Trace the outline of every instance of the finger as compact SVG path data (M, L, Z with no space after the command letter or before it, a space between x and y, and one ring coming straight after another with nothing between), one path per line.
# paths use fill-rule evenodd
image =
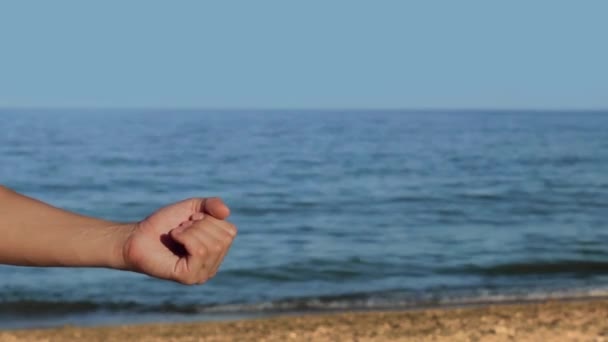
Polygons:
M230 214L230 210L226 204L219 198L199 198L195 204L195 211L205 213L210 215L218 219L223 220L227 218Z
M178 227L182 227L184 229L191 226L194 222L189 220L190 221L185 221L181 223L180 224Z
M219 220L213 217L207 217L206 220L220 227L229 234L232 238L236 237L236 236L238 232L236 226L230 222L222 220Z
M227 221L221 221L210 218L209 221L215 221L215 228L219 230L215 231L216 237L221 243L223 247L223 250L216 264L215 268L211 272L209 277L214 277L217 272L229 250L237 233L236 228L233 224Z
M213 267L210 267L210 277L214 276L219 268L227 252L232 244L234 237L229 233L221 226L225 221L219 221L219 223L214 225L214 226L207 230L208 234L212 235L220 246L221 250L215 263Z
M176 269L178 280L188 284L193 284L201 282L208 272L206 269L206 263L208 260L210 252L207 247L199 237L195 228L191 226L187 227L181 227L171 230L170 235L175 241L183 245L187 252L185 267L181 269Z
M191 215L190 220L196 221L201 220L205 217L205 214L201 212L198 212Z
M198 224L192 229L197 235L198 239L204 244L209 252L206 264L206 275L208 276L212 270L216 269L219 260L224 249L222 238L226 234L223 230L212 223L205 221L204 223Z
M232 244L232 239L231 239L229 244L224 248L224 250L221 255L217 262L217 263L214 269L211 270L209 276L210 278L215 276L223 263L224 260L229 251Z
M210 198L205 201L204 212L209 214L214 217L221 220L228 218L230 214L230 210L226 204L219 198Z

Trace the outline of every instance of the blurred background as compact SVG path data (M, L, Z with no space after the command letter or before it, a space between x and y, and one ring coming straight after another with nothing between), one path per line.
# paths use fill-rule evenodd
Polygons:
M101 269L28 268L0 266L0 327L14 327L234 318L291 312L414 307L533 299L606 296L608 292L608 72L608 48L602 42L608 27L604 18L608 5L599 1L576 4L564 1L510 2L466 1L455 3L408 2L354 3L348 1L292 3L273 1L214 4L203 2L103 2L58 1L38 4L0 2L0 184L72 211L119 221L137 221L162 205L191 196L221 196L229 204L240 233L218 276L202 287L186 287L137 274Z

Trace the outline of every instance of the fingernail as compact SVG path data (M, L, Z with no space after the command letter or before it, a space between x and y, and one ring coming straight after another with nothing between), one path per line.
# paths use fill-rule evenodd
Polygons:
M186 222L182 222L178 227L185 227L183 228L191 226L193 223L193 221L184 221Z
M181 234L186 228L186 226L180 226L178 227L173 229L173 233L176 234Z
M191 216L192 221L193 220L199 220L203 219L205 215L202 213L196 213Z

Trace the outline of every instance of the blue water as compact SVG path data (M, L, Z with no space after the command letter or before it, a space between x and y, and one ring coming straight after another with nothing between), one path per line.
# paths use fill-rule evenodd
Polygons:
M217 277L202 287L188 287L132 273L101 269L27 268L0 266L0 327L15 327L66 324L96 324L184 319L211 319L296 311L403 307L555 297L608 295L608 113L594 112L459 111L447 112L387 111L180 111L57 110L36 111L0 110L0 183L63 208L118 221L139 220L161 205L192 196L222 196L231 207L240 234Z

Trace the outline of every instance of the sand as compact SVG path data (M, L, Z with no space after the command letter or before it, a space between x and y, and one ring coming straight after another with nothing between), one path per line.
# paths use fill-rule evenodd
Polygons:
M590 301L567 301L460 308L451 308L393 312L372 312L321 314L312 314L226 322L175 323L90 328L66 327L49 329L0 331L0 341L218 341L542 341L608 341L608 299Z

